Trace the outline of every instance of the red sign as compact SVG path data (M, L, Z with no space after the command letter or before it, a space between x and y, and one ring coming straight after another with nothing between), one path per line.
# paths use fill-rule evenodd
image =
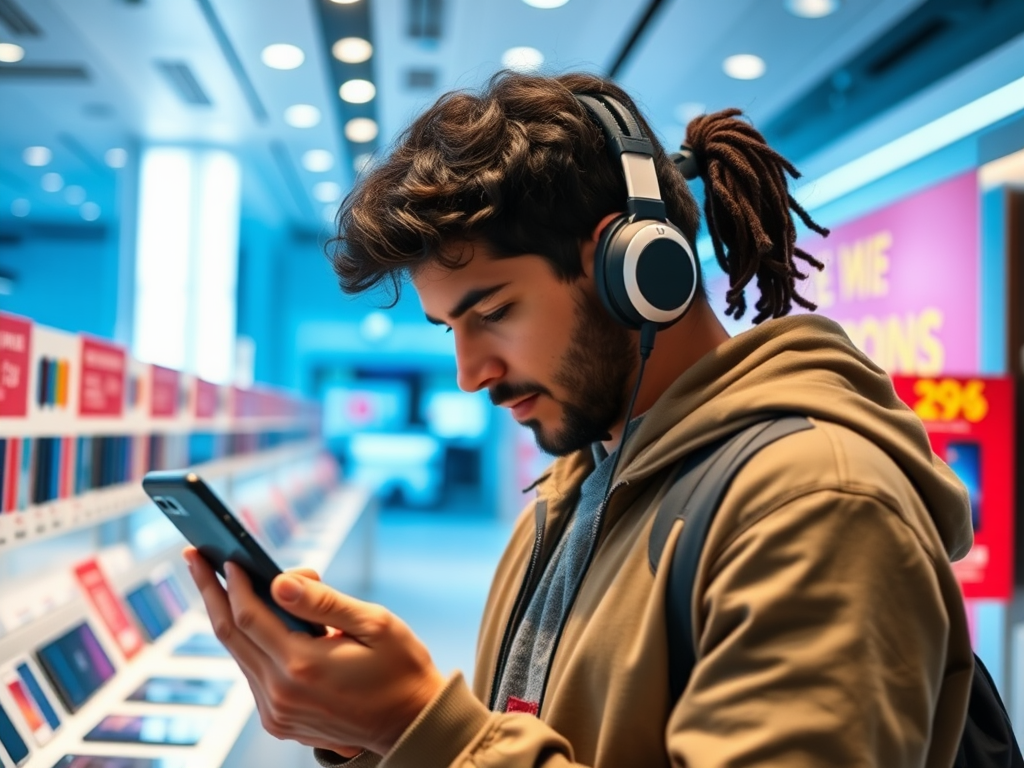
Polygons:
M195 413L196 417L203 418L211 418L216 415L218 402L218 386L198 378L197 377L196 382Z
M123 606L114 593L95 559L90 559L75 565L74 574L90 602L103 621L126 658L131 658L143 647L144 641L139 632L129 620Z
M1009 600L1013 585L1014 497L1014 402L1012 382L1009 378L935 378L893 377L897 395L912 407L925 424L933 449L956 473L969 491L975 543L967 556L953 565L966 598Z
M82 338L82 371L80 393L79 414L85 416L121 416L124 408L126 367L126 355L122 348L108 343L88 338Z
M17 417L27 416L28 400L28 385L31 333L31 322L10 315L0 314L0 416Z
M172 417L177 415L179 400L179 383L180 375L178 371L154 365L152 367L151 406L151 415L155 417Z

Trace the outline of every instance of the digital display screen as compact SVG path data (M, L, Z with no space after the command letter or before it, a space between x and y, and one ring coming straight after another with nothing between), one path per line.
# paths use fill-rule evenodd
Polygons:
M42 713L31 697L21 680L14 673L4 677L4 683L6 687L22 716L23 720L35 738L37 744L42 745L48 742L52 736L52 729L45 720Z
M65 755L52 768L186 768L185 758L150 758L88 755Z
M168 576L156 583L155 588L164 606L166 611L172 620L176 619L182 615L188 608L188 602L177 581L173 576Z
M146 681L128 697L127 701L142 701L152 703L193 705L198 706L219 706L234 683L232 680L221 679L153 677Z
M85 741L101 741L166 745L194 745L200 740L207 726L207 719L192 716L136 715L109 715L83 737Z
M979 443L969 442L949 442L946 448L946 459L947 463L967 489L969 496L973 529L978 532L982 524L981 473L981 451Z
M172 624L172 620L152 584L146 582L126 595L127 601L149 639L153 641L160 637Z
M197 633L187 639L175 648L174 655L179 656L210 657L229 657L229 653L215 636L210 633Z
M29 748L17 731L13 723L1 705L0 708L0 743L17 765L29 755Z
M108 680L114 675L114 668L90 627L83 622L59 638L40 648L37 655L41 666L69 711L75 712Z
M38 682L34 673L27 663L23 662L15 668L18 675L49 725L55 731L60 725L60 718Z

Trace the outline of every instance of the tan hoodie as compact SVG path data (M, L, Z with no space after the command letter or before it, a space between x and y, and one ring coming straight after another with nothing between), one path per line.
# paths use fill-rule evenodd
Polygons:
M948 467L932 453L919 419L895 396L888 376L853 347L838 325L815 315L771 320L726 342L687 371L652 407L635 435L627 442L597 548L559 642L538 717L487 711L501 644L538 537L537 510L542 510L541 566L574 504L577 488L593 466L589 450L558 459L538 485L538 501L523 513L499 566L483 618L473 693L456 674L380 764L385 766L507 768L545 766L736 768L740 766L950 766L962 731L972 670L972 657L960 590L948 562L967 553L972 539L967 493ZM793 412L810 416L816 428L790 435L762 450L740 473L719 507L700 561L692 612L699 656L688 687L677 703L669 700L665 594L667 567L652 575L646 552L651 526L673 468L687 453L770 413ZM674 548L682 524L677 522L665 550ZM375 764L378 758L366 754L349 765Z

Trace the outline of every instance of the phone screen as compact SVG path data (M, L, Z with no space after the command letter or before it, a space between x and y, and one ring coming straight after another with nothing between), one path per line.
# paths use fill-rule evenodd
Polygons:
M172 624L172 620L155 589L151 583L147 582L126 594L126 599L150 641L156 641Z
M234 683L227 679L185 678L155 677L147 680L128 697L128 701L141 701L153 703L178 704L200 706L219 706Z
M177 646L174 651L174 655L179 656L212 657L221 658L231 656L227 650L213 634L204 632L194 634Z
M152 758L88 755L65 755L52 768L186 768L186 761L182 758Z
M62 636L39 649L38 660L69 711L75 712L108 680L114 675L114 668L89 625L83 622Z
M44 692L31 668L26 662L22 662L16 668L17 673L26 688L51 728L55 730L60 726L61 720L48 697Z
M188 746L196 744L204 734L208 722L206 718L181 715L170 716L162 715L108 715L83 737L85 741L100 741Z
M14 672L5 675L3 682L20 713L24 722L32 733L37 744L41 746L47 743L53 735L53 730L45 719L43 714L31 695L27 690L22 681Z
M982 506L981 473L981 450L979 444L972 442L949 442L946 449L946 460L948 464L967 489L969 496L973 530L979 531L983 523Z
M29 749L27 744L19 734L13 723L1 705L0 707L0 742L16 765L20 764L29 754Z

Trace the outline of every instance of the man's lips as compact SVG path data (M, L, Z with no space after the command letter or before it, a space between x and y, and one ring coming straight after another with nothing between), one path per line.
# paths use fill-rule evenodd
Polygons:
M535 393L507 405L516 419L522 418L532 407L540 393Z

